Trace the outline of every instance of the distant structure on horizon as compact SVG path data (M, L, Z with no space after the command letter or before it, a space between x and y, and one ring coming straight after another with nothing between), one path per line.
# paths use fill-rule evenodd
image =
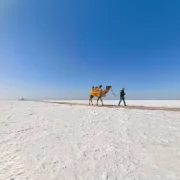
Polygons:
M24 101L25 99L23 97L19 100Z

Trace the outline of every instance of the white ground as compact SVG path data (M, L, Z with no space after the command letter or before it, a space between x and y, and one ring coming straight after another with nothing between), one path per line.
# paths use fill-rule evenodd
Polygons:
M103 179L118 180L180 180L180 112L139 110L103 108L80 106L61 105L49 103L20 101L15 102L11 101L7 102L0 102L0 180L99 180ZM157 102L150 101L154 106L158 106ZM139 103L145 105L145 101Z

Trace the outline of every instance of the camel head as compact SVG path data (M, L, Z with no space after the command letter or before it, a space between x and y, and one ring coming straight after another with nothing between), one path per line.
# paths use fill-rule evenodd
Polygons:
M106 88L107 89L103 90L104 95L105 94L109 91L112 86L106 86Z

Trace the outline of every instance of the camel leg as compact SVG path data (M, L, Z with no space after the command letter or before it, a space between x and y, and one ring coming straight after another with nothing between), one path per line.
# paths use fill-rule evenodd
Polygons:
M91 98L91 105L93 105L92 98L93 100L93 95Z
M101 96L100 99L103 107L103 102Z
M92 100L93 98L92 96L91 101L92 106L93 104Z
M97 103L96 105L98 105L99 98L98 96Z
M93 96L90 96L89 99L89 106L90 104L93 105L92 100Z

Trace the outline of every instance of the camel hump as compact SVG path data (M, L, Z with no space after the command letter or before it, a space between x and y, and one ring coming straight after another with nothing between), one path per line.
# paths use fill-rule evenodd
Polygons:
M99 97L102 96L103 91L99 88L95 88L90 91L90 95Z

